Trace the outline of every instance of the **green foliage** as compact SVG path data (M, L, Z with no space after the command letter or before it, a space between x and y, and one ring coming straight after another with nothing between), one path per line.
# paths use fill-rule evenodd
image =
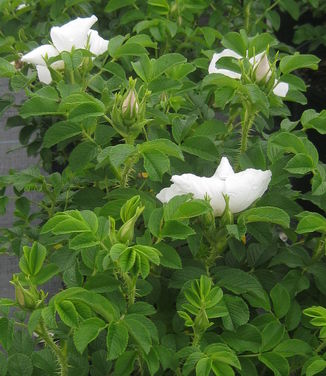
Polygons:
M84 0L48 1L43 2L0 1L0 76L9 81L8 92L0 97L0 114L11 108L6 127L20 128L19 141L29 154L38 156L36 166L20 171L12 170L0 177L0 214L13 211L13 226L0 230L0 252L19 258L19 271L12 276L16 299L0 298L0 376L151 375L312 375L325 373L326 310L324 306L326 291L325 244L326 228L326 168L310 136L312 131L325 135L325 109L301 109L307 103L305 77L317 69L320 59L312 54L318 46L326 45L324 25L295 24L293 41L299 52L284 35L284 18L290 16L298 22L309 14L325 15L325 6L319 1L221 1L217 6L213 1L117 0L88 2ZM101 55L91 53L92 41L44 60L52 80L49 84L39 81L38 66L21 61L21 57L50 38L50 28L92 14L100 16L95 28L109 44ZM48 297L46 283L55 276L63 288ZM268 169L272 180L263 188L254 178ZM208 74L208 66L214 70L214 54L228 54L223 48L234 51L216 61L217 73ZM217 168L223 156L228 158L235 174L226 166ZM304 193L296 186L298 182L309 181ZM306 208L306 203L317 205L319 212ZM14 100L19 91L25 94L21 102Z

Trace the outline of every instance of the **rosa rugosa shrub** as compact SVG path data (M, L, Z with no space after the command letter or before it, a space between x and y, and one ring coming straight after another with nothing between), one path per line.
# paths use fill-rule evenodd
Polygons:
M291 103L306 105L306 83L296 74L302 69L317 69L319 60L315 55L295 53L280 43L270 31L277 23L274 7L266 1L267 11L254 2L239 3L227 2L227 17L220 22L223 13L210 2L111 1L104 5L100 2L34 2L22 8L17 3L5 21L10 23L12 14L26 15L26 23L32 22L38 9L45 28L35 43L12 43L1 51L0 75L7 78L12 91L24 90L25 97L21 104L15 104L18 113L8 119L7 125L22 127L20 140L30 153L40 153L40 164L21 171L10 171L0 178L0 209L3 214L10 203L14 203L14 224L0 232L0 251L17 257L20 271L11 276L16 298L0 298L0 375L199 375L313 375L325 370L325 295L326 171L317 149L307 136L308 128L324 134L325 112L308 109L301 114L291 113ZM63 287L49 297L46 283L57 278ZM298 190L294 183L308 177L310 186L305 194ZM1 99L1 110L14 104L10 95ZM97 18L91 13L94 9L99 19L99 32L91 29ZM28 192L38 192L40 199L34 202ZM288 1L278 4L282 10L289 10ZM310 212L305 203L313 204L316 210Z

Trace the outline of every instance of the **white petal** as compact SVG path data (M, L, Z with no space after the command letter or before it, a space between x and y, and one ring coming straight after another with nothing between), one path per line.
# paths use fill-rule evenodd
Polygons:
M253 169L247 169L247 170L240 172L228 177L225 182L225 189L224 193L230 197L230 209L232 213L237 213L242 211L249 207L253 202L262 196L267 189L271 178L271 171L265 171Z
M219 73L224 75L235 79L239 79L241 78L241 74L232 71L227 69L222 69L216 68L216 65L217 61L224 57L232 57L238 59L242 58L240 57L242 56L238 54L234 51L229 49L226 49L219 53L214 53L208 69L209 74L214 73Z
M94 30L89 30L88 34L89 38L90 51L94 54L96 55L100 55L107 51L109 41L104 39L103 38L99 36L98 32Z
M263 53L260 53L254 56L249 59L250 64L254 66L254 68L258 64L265 53L266 52L261 52ZM248 55L248 50L247 52L247 57Z
M57 49L51 45L49 44L45 44L47 45L42 45L36 48L25 55L21 58L21 61L37 65L46 65L44 58L46 57L50 58L58 55L59 53Z
M173 197L184 194L176 184L172 184L170 187L162 189L156 196L158 200L159 200L163 203L166 203L172 199Z
M216 171L213 176L221 179L224 180L229 176L233 175L234 173L233 169L229 162L227 157L222 157L221 161Z
M281 82L276 83L276 84L273 89L273 93L278 96L281 97L286 97L287 93L288 93L289 87L288 83L282 82ZM274 81L276 82L278 81Z
M26 5L28 4L22 3L16 7L16 11L23 9L28 6Z
M256 66L255 71L255 77L257 82L264 80L264 82L267 82L271 76L272 72L271 71L270 65L266 54L263 54L263 55Z
M60 27L52 27L50 32L52 41L54 45L60 52L65 51L71 51L72 47L79 48L85 48L87 43L88 33L90 29L97 20L96 16L92 15L91 17L85 18L78 18Z
M168 188L163 189L156 197L162 202L168 202L172 198L179 195L191 193L194 198L200 199L211 198L210 203L214 211L214 215L220 215L223 213L225 206L225 201L222 194L224 190L224 181L215 177L208 178L206 177L199 177L195 175L191 174L184 174L182 175L176 175L172 176L171 181L175 184L173 184Z
M58 70L63 70L64 68L64 62L63 60L60 60L56 61L53 63L51 65L52 68Z
M52 78L49 70L46 66L38 65L36 65L36 67L38 75L39 81L45 83L45 84L49 84L52 82Z

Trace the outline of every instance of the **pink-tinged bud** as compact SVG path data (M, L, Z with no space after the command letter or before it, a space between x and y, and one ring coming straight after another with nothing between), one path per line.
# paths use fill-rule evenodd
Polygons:
M264 52L264 54L258 63L255 69L255 77L257 82L261 82L262 81L267 82L271 76L272 72L271 73L271 68L266 54Z
M122 104L122 112L123 116L128 118L130 119L136 116L138 112L139 107L136 95L134 90L132 88L124 100Z

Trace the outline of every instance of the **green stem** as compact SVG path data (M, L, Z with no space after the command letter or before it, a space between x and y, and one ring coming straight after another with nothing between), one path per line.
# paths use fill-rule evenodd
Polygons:
M312 258L312 261L318 261L322 258L324 254L325 244L325 237L326 235L322 235L319 239L317 245L314 250Z
M120 182L120 186L124 188L128 186L128 183L130 175L132 171L133 167L137 162L139 158L138 154L137 154L130 156L126 163L122 171L121 176Z
M271 6L266 9L265 10L263 14L257 19L255 23L256 25L265 18L266 14L267 14L275 7L279 4L281 0L276 0Z
M129 307L133 305L135 303L136 293L136 287L137 277L130 277L127 273L123 273L123 278L126 284L127 288L127 293L128 305Z
M37 331L37 332L54 353L56 355L58 362L60 366L60 376L68 376L68 365L66 357L60 347L57 346L52 338L49 334L45 325L44 321L41 319L39 327L39 331Z
M321 343L316 349L316 353L318 353L323 350L326 346L326 339L324 339Z
M244 9L244 26L247 33L248 34L250 30L250 16L252 1L250 0L247 4Z
M244 153L247 149L247 143L250 129L251 129L255 116L255 112L254 114L251 110L250 104L245 107L244 119L243 120L242 126L241 145L241 150L240 148L241 153Z

